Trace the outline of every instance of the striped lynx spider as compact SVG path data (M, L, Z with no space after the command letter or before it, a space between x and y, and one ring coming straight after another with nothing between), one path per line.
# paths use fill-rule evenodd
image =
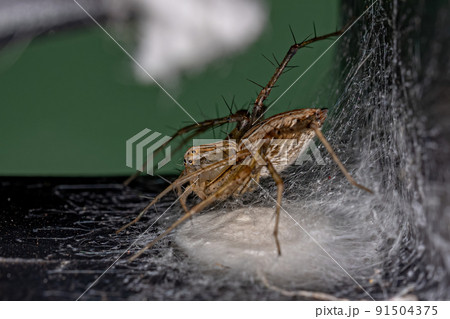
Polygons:
M177 190L185 214L130 259L133 260L139 256L183 222L201 211L213 202L224 200L231 196L238 196L251 190L257 185L261 177L271 176L277 184L277 204L275 210L275 224L273 233L278 254L281 255L281 249L278 237L278 228L281 204L284 186L279 173L295 161L315 136L322 142L349 182L355 186L372 193L369 189L357 183L350 175L333 150L322 133L321 128L326 118L327 109L299 109L278 114L263 120L266 108L264 104L276 82L285 70L289 62L298 50L314 42L343 34L348 26L338 31L302 41L292 45L282 61L276 68L275 72L266 86L262 88L255 101L251 110L241 110L226 117L209 120L182 128L175 133L172 138L191 132L188 136L183 139L182 144L210 128L216 127L229 123L236 123L236 126L223 141L192 147L185 153L184 160L185 169L175 181L151 201L134 220L119 229L117 233L138 222L145 212L170 191ZM186 204L186 199L191 193L195 193L202 201L189 209ZM139 173L128 179L124 184L128 185ZM184 192L181 191L181 186L188 184Z

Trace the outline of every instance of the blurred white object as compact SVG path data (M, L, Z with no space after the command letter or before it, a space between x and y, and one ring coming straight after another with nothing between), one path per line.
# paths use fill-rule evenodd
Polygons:
M137 6L139 10L139 42L135 55L136 59L157 81L161 81L167 84L175 84L183 71L199 71L207 65L217 59L243 50L253 42L261 33L267 20L268 13L263 2L256 0L134 0L126 2L117 1L118 8L126 6ZM141 81L148 82L153 82L140 68L136 66L136 74Z
M94 23L84 10L102 25L126 20L133 12L137 12L138 24L137 46L136 51L131 53L155 80L170 84L176 84L178 79L183 72L201 71L204 67L218 59L245 50L261 33L268 19L268 12L264 0L84 0L71 1L49 0L0 0L0 47L21 41L26 42L39 35L46 34L66 28L73 28ZM144 82L152 82L152 79L137 66L135 67L137 77Z

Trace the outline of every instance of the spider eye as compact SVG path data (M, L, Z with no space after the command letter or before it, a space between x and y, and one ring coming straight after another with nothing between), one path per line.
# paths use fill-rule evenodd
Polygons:
M194 154L197 152L194 150L190 151Z
M184 160L184 164L188 163L187 162L185 158Z
M192 160L187 161L190 163L188 164L192 164Z

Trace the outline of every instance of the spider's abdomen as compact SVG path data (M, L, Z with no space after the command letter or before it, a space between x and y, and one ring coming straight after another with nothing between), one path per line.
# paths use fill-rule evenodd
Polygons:
M258 151L264 154L267 158L274 166L279 173L292 164L307 147L315 135L314 131L311 127L312 122L321 127L326 117L327 109L300 109L282 113L271 117L257 124L245 134L239 145L239 150L247 149L253 154ZM269 175L267 169L262 169L261 176ZM249 164L249 159L247 159L245 164Z

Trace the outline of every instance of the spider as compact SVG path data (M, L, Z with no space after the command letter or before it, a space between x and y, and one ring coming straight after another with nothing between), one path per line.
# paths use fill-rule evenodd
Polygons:
M182 128L175 133L171 139L190 132L179 144L182 145L195 136L209 129L229 123L236 123L236 127L229 133L225 140L218 142L191 147L184 155L184 170L180 176L148 204L135 219L118 230L118 233L139 221L146 211L173 189L178 192L181 205L185 211L184 215L132 257L130 261L135 259L183 222L212 203L234 196L238 196L253 189L261 177L271 176L277 185L277 202L275 210L275 225L273 234L278 255L281 255L281 248L278 237L278 226L284 185L279 173L294 162L316 135L321 141L350 183L370 193L372 191L354 180L341 162L320 130L327 116L327 110L314 108L293 110L275 115L266 119L262 118L267 108L264 104L276 82L288 66L289 62L298 50L314 42L343 34L350 24L346 24L341 30L331 33L305 40L299 43L294 39L295 43L290 48L266 86L260 91L250 111L240 110L226 117L209 120ZM186 204L186 197L194 193L202 200L190 209ZM125 181L126 186L140 173L138 172ZM181 191L181 186L189 183L184 192ZM159 148L165 148L166 143Z

